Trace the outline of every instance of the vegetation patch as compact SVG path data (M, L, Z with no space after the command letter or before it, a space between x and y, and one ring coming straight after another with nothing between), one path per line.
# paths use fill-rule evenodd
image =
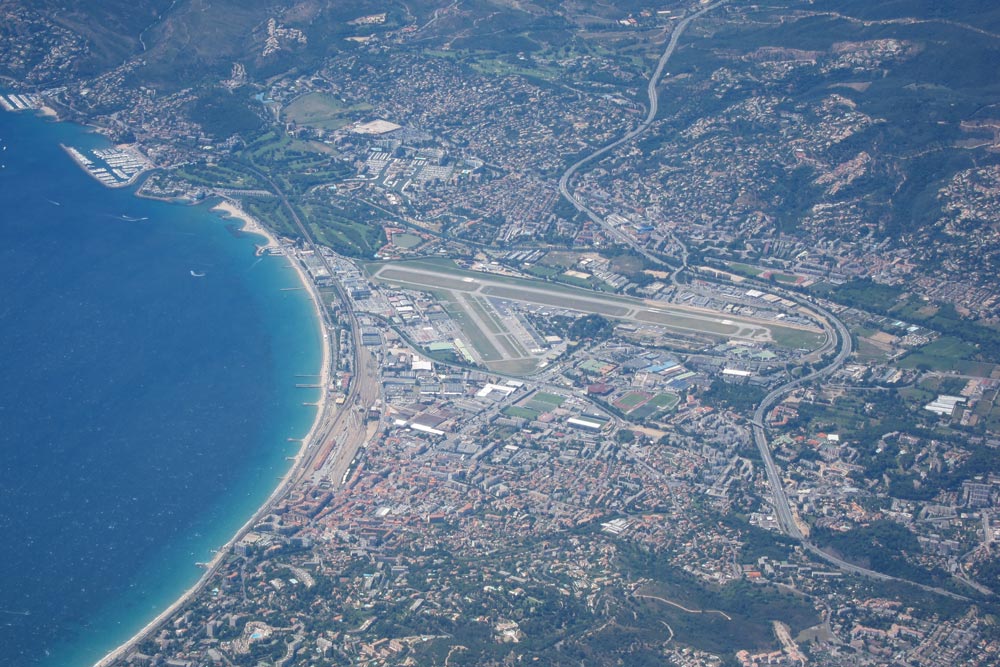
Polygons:
M539 416L539 412L531 408L520 406L507 406L500 411L506 416L523 418L529 420L535 420Z
M176 169L173 173L191 183L211 187L220 187L234 189L269 189L268 184L263 180L240 164L230 161L210 162L194 162L186 164Z
M727 382L721 379L715 379L703 396L704 400L710 404L721 403L737 411L752 411L763 399L767 392L763 388Z
M835 551L842 557L859 565L881 572L906 579L921 581L931 580L940 583L948 579L947 573L936 569L931 571L913 564L906 559L907 554L920 554L920 547L916 535L902 525L890 520L879 520L868 526L852 529L845 532L838 532L820 528L815 530L812 535L814 540L822 547Z
M782 592L772 586L759 586L742 580L719 587L706 584L670 563L666 556L634 549L623 553L624 567L639 577L646 577L652 581L638 593L652 597L640 598L642 609L649 618L667 623L676 634L678 640L699 649L728 655L740 649L762 650L777 647L771 625L773 620L788 624L793 635L820 622L820 618L806 598Z
M958 370L959 362L964 359L968 359L977 353L976 347L953 336L944 336L904 356L899 362L899 367L926 370L949 371Z
M532 400L545 404L553 408L561 406L566 400L564 397L554 394L546 392L538 392L532 396Z
M190 110L191 118L202 127L204 132L218 139L225 139L235 134L253 133L261 128L263 121L251 108L247 100L232 93L219 89L211 89L200 96L193 102Z
M876 283L870 280L855 280L835 287L831 291L831 298L841 303L866 309L881 313L886 312L896 305L904 293L900 288Z
M799 329L777 326L770 326L771 335L775 343L783 347L794 349L812 350L818 348L825 342L826 338L825 334Z
M348 124L358 113L368 111L372 109L371 105L366 103L347 103L333 96L321 93L310 93L297 98L284 108L283 112L286 119L301 125L329 130L335 130Z
M404 249L411 249L420 245L424 242L421 237L414 234L404 233L393 234L392 240L393 244Z
M605 318L600 315L594 314L590 314L579 318L571 324L568 333L569 338L576 341L589 340L597 341L607 339L613 332L613 325Z

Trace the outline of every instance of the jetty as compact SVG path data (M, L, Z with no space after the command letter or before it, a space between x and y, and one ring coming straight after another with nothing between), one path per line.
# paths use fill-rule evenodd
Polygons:
M151 163L136 149L132 147L119 147L91 150L86 153L76 148L61 144L60 145L81 168L94 178L104 185L112 188L123 187L133 184L140 175L152 167Z

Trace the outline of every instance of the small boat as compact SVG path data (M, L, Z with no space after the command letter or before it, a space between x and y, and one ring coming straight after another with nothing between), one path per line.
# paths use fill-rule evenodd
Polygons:
M198 278L205 277L206 274L203 272L199 272L192 270L190 272L190 276Z

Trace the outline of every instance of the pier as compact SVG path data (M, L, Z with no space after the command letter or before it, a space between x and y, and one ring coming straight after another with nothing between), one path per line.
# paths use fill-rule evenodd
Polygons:
M70 146L59 144L67 152L77 165L105 186L114 188L127 186L133 184L138 177L153 165L136 149L132 147L119 147L103 149L89 149L86 154L82 151Z
M29 94L14 94L12 93L5 96L0 94L0 107L9 112L39 109L42 105L41 99L37 95Z

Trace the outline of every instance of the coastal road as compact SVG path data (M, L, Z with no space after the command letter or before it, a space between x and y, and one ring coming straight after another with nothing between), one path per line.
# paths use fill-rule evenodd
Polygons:
M338 282L334 279L333 284L340 302L349 320L353 356L351 360L352 378L343 406L331 414L327 411L317 438L307 445L304 455L297 463L297 472L288 489L323 469L333 485L339 485L358 451L366 443L368 432L363 426L369 410L379 398L380 390L378 367L368 350L361 345L360 327L356 315L350 307L350 302ZM331 277L337 274L281 188L269 176L247 163L249 169L267 182L288 212L306 243L323 265ZM325 302L316 294L316 298L321 308L325 331L329 333L332 317ZM328 403L325 386L323 404ZM332 455L332 466L326 466Z
M327 387L323 386L319 408L320 412L319 421L293 466L267 500L227 543L220 548L198 582L134 636L99 660L94 667L110 667L152 634L199 593L219 570L233 546L280 502L314 464L317 455L323 448L317 443L328 443L337 431L348 425L345 416L350 409L330 411ZM373 405L379 391L377 369L371 361L370 355L359 353L360 332L357 320L351 309L344 307L349 314L354 343L351 348L355 351L352 368L360 370L351 385L345 406L357 405L364 401L371 401L368 406ZM276 183L251 165L245 165L269 183L298 226L304 238L333 276L333 271L294 209ZM335 454L346 461L345 469L365 440L365 429L350 429L351 436ZM318 306L324 338L328 337L332 320L328 308L307 276L303 275L306 285ZM349 303L337 284L338 295L345 307ZM329 369L325 368L321 376L326 377Z

